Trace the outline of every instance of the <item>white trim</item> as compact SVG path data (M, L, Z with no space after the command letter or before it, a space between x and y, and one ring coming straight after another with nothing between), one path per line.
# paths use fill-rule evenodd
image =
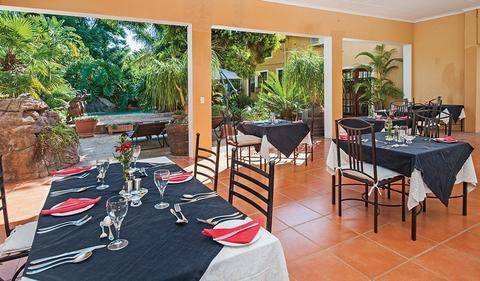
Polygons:
M284 71L284 68L282 67L280 68L276 68L276 73L278 79L279 72L280 70Z
M412 59L413 56L412 51L412 44L408 44L403 46L403 86L404 98L407 98L410 102L412 99L412 66L413 68Z
M271 34L278 34L295 37L315 38L322 37L326 37L322 35L309 34L290 32L281 31L277 30L271 30L259 29L249 28L230 26L216 25L212 25L212 29L219 29L235 31L248 32L256 33Z
M421 18L414 21L413 23L418 23L426 21L433 20L441 18L455 15L462 14L468 11L473 10L473 8L471 9L463 9L459 11L449 12L432 16L428 17Z
M333 130L332 123L333 125L333 87L332 89L333 81L333 67L332 58L333 54L332 37L325 37L324 40L324 138L332 138Z
M192 34L192 25L187 25L187 37L188 69L188 95L187 99L188 105L188 126L189 148L188 153L190 157L194 157L193 143L194 139L193 116L193 103L194 99L193 90L193 50L192 45L193 41Z

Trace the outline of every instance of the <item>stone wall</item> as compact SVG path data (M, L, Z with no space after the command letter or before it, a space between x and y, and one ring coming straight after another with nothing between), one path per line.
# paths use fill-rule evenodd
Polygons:
M79 158L76 144L62 152L65 156L59 157L54 157L49 155L43 156L38 152L37 135L45 128L49 126L54 126L59 123L59 117L57 113L48 110L48 105L42 101L31 98L29 95L22 95L14 99L4 99L0 100L0 155L2 155L4 172L6 181L19 181L29 179L44 177L48 175L48 171L66 167L78 163Z

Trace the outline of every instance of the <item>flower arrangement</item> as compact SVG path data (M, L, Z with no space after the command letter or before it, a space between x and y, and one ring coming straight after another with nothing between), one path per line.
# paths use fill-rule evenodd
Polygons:
M125 176L125 171L129 169L130 165L133 155L133 145L131 139L125 134L121 134L118 146L115 146L115 151L114 155L115 159L117 159L122 166L124 170L124 174Z

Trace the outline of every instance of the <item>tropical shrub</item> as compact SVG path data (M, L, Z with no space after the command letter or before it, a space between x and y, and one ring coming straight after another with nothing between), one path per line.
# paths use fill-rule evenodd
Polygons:
M40 155L46 155L51 154L55 155L59 154L66 148L74 144L79 144L79 138L75 130L71 127L65 124L61 123L57 125L52 127L47 127L41 131L38 135L38 140L37 144Z

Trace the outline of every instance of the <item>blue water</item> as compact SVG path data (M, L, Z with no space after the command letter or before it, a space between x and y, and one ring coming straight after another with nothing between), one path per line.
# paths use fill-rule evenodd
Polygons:
M107 112L90 112L86 114L89 116L98 116L115 115L130 115L141 114L154 113L156 112L151 112L143 111L137 110L139 111L125 111Z

